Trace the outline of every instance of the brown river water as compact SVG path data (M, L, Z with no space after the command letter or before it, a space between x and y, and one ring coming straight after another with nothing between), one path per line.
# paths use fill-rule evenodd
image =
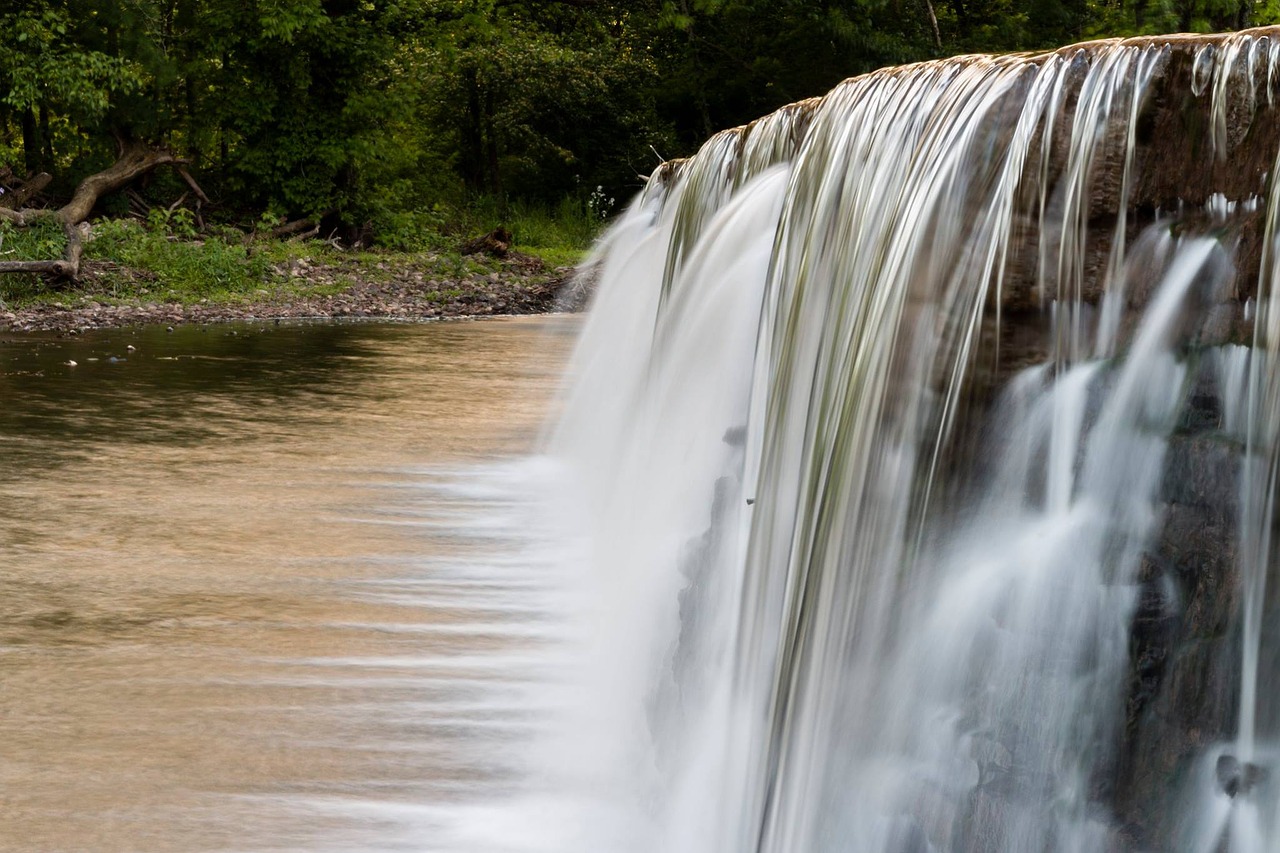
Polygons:
M516 460L536 445L576 328L572 317L546 317L478 322L153 328L95 333L69 339L9 336L0 342L0 851L429 850L431 816L504 785L513 749L537 723L521 687L519 660L542 644L536 577L520 562L502 486Z

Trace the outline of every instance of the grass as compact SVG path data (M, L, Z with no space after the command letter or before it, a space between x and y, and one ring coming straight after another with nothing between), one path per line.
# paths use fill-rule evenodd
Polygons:
M514 250L538 257L553 266L572 266L583 259L606 222L598 201L566 198L554 207L519 201L505 203L492 197L477 197L461 205L439 206L426 213L399 214L395 219L396 225L379 228L380 240L389 248L402 249L427 246L439 251L447 251L465 239L490 232L502 226L512 233Z
M198 235L185 211L157 216L145 223L130 218L95 220L90 241L86 242L81 280L73 287L52 285L36 275L0 275L0 303L13 309L41 303L136 304L158 302L233 304L266 300L278 301L339 293L359 279L370 281L392 278L395 270L410 267L436 279L453 280L500 270L503 264L490 258L459 255L458 247L464 239L504 226L513 233L513 248L555 267L576 265L584 257L602 222L588 207L568 200L555 209L517 204L502 207L486 199L457 210L402 214L379 234L382 246L369 250L345 251L323 241L248 241L236 228ZM50 259L60 256L66 243L58 224L41 220L26 229L0 222L0 260ZM299 269L324 267L326 275L296 275Z

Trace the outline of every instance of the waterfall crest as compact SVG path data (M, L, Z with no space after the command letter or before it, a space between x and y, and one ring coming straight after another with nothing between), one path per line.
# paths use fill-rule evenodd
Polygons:
M1270 782L1280 746L1280 705L1269 686L1280 671L1271 535L1280 467L1280 219L1279 32L1260 30L1224 36L1096 42L1038 55L963 57L880 71L711 139L693 159L663 165L599 247L599 287L578 351L574 385L551 445L568 468L595 616L586 627L593 665L554 777L629 815L625 830L572 838L579 849L745 853L983 851L1275 850L1280 843L1280 784Z

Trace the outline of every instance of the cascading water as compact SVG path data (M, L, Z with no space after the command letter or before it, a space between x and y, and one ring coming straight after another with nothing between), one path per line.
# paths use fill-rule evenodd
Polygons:
M588 608L585 676L573 692L563 731L539 758L539 787L580 805L558 815L545 849L722 853L1179 850L1251 853L1280 849L1280 785L1271 780L1280 744L1280 702L1269 682L1280 670L1272 532L1280 464L1280 249L1280 109L1280 33L1259 30L1230 36L1099 42L1042 55L958 58L878 72L711 140L695 158L664 166L600 246L600 286L577 355L578 374L551 446L567 472L560 505L578 531Z

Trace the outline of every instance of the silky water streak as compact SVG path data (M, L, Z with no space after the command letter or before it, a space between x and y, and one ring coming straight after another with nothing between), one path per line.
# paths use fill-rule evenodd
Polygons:
M876 72L711 140L695 158L663 165L598 249L599 287L576 357L577 375L551 446L568 474L561 502L581 541L586 661L561 733L541 758L539 784L581 807L559 815L551 849L702 853L877 853L1277 849L1280 779L1272 770L1280 707L1266 687L1277 673L1272 546L1280 407L1275 181L1280 125L1273 102L1280 51L1272 31L1227 36L1098 42L1040 55L957 58Z

